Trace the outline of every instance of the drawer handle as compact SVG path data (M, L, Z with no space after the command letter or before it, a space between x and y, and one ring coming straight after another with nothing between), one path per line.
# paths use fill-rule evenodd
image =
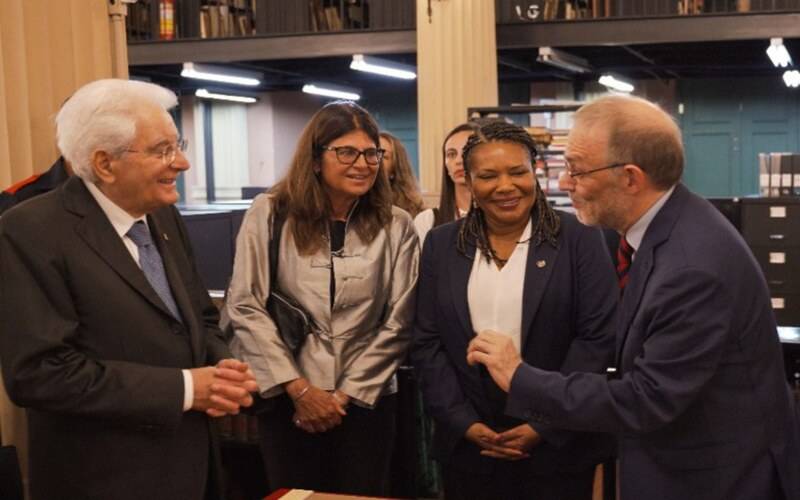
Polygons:
M769 237L772 240L782 240L786 237L782 234L770 234Z
M784 285L785 283L785 281L779 280L770 280L768 281L769 285L780 286Z

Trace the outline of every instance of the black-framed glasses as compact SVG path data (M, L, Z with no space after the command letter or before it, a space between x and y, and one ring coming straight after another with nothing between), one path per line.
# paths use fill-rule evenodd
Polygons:
M359 156L363 155L366 163L373 166L378 164L383 158L385 150L378 148L368 148L363 150L359 150L351 146L322 146L320 149L335 152L338 161L343 164L348 165L352 165L358 160Z
M629 164L626 162L622 162L620 163L614 163L606 166L588 170L584 171L578 171L576 172L571 170L569 163L567 163L567 169L566 171L569 176L574 179L578 177L588 175L597 172L614 168L617 168Z
M148 151L134 150L129 149L125 152L142 153L160 156L162 162L166 167L172 164L177 156L178 151L185 152L188 147L188 141L185 139L180 139L172 144L168 144L162 148Z

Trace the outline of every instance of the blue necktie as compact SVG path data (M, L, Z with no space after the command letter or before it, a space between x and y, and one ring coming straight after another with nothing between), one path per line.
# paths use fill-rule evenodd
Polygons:
M153 242L151 235L147 227L143 221L136 221L126 235L135 243L138 248L140 266L150 284L176 319L182 320L170 289L164 268L163 262L159 253Z

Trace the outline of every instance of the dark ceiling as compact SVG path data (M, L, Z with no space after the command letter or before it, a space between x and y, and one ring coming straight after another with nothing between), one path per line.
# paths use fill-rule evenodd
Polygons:
M765 53L769 40L744 40L738 41L647 44L642 45L588 46L573 46L562 50L585 59L593 69L592 73L577 74L536 62L537 48L500 50L498 57L498 73L500 83L548 81L594 81L602 73L611 72L630 79L676 79L699 78L779 77L785 70L773 67ZM308 81L322 81L361 88L404 85L414 84L349 70L350 57L333 57L284 60L246 61L227 64L233 67L262 71L265 76L263 85L257 90L297 90ZM180 64L131 67L131 75L148 78L186 94L206 85L196 80L180 78ZM381 57L412 65L416 62L416 54L389 54ZM800 39L787 39L784 43L800 64Z

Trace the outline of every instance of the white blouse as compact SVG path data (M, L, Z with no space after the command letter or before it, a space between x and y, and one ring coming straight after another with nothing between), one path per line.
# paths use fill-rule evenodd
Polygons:
M426 235L433 227L435 220L435 214L434 209L430 208L421 212L415 217L413 221L419 240L420 247L423 246ZM459 218L463 218L467 214L467 210L458 209Z
M530 219L510 257L502 269L498 268L495 262L488 262L480 251L476 250L475 256L468 284L468 304L472 325L476 334L484 330L490 330L510 336L518 352L520 351L521 338L522 306L524 281L532 224Z

